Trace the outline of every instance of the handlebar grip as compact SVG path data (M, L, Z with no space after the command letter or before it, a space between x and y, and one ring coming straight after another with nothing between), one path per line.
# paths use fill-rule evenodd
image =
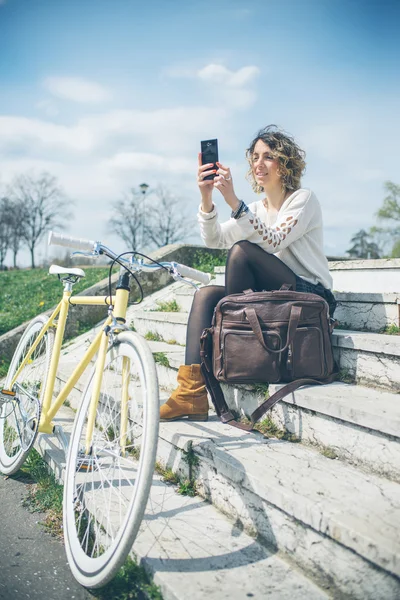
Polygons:
M176 267L181 276L190 278L206 285L210 282L211 278L211 274L200 271L178 263L176 263Z
M72 248L78 250L80 250L92 252L96 243L95 241L78 238L50 231L48 238L48 245L55 245Z

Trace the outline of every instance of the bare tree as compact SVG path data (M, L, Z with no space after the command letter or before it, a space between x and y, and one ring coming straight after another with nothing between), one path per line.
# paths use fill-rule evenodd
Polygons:
M20 200L16 199L13 201L7 198L9 215L10 231L10 246L9 246L13 256L13 265L15 269L17 266L17 255L24 241L25 213L25 209L23 204Z
M4 197L0 199L0 270L4 269L4 262L7 252L10 247L10 241L11 227L9 207L9 202L8 198Z
M178 242L183 241L191 227L192 223L182 211L182 202L177 198L167 189L161 185L155 190L154 194L157 199L155 203L152 207L151 217L148 218L148 222L145 228L147 239L158 247L160 247Z
M45 172L36 177L31 174L20 175L15 178L10 187L11 199L17 204L23 205L23 221L22 238L29 249L31 256L31 267L35 268L35 247L51 228L64 229L64 219L70 218L71 214L67 208L64 194L56 178Z
M125 194L123 199L113 204L114 215L110 221L110 227L125 243L130 250L142 250L146 242L144 229L143 202L146 195L132 187L129 193Z

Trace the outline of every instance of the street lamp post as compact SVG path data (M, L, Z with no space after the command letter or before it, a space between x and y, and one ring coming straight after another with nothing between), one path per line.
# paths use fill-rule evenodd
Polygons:
M142 183L139 187L141 191L143 199L143 204L142 225L142 246L141 251L143 251L144 247L145 226L145 199L146 193L149 187L150 186L146 183Z

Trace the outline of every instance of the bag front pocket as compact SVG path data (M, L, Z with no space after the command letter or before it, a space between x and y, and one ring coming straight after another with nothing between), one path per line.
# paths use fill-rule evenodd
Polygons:
M320 329L316 327L299 327L296 332L293 344L293 378L312 377L321 377L325 375L325 371L324 358L322 350L322 334Z
M245 382L259 383L276 382L280 380L280 353L269 352L264 349L253 332L248 330L225 330L223 333L221 351L223 367L223 379L228 382L246 383ZM281 346L281 337L277 332L263 331L263 338L267 347L277 351Z

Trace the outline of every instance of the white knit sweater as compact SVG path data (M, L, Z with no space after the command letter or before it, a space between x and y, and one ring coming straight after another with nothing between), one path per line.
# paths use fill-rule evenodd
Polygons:
M314 284L320 282L325 288L332 289L332 278L329 272L327 259L323 249L323 229L321 208L318 199L311 190L300 188L290 195L283 204L275 220L269 218L268 212L261 200L249 204L249 212L236 220L232 218L223 223L219 224L215 205L212 212L206 213L199 209L198 218L200 225L201 236L206 246L213 248L229 248L235 243L242 240L248 240L258 245L269 253L273 253L297 275Z

